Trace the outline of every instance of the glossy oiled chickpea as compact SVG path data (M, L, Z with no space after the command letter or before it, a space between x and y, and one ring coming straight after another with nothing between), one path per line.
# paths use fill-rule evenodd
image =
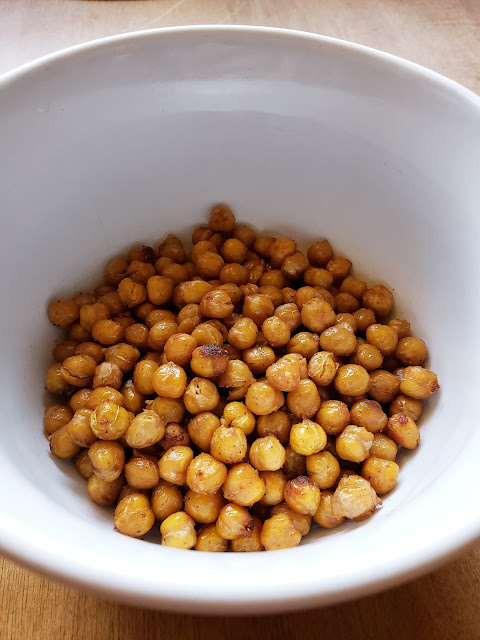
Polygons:
M123 397L123 406L129 411L135 414L140 413L143 409L145 405L145 396L138 391L134 384L132 379L127 380L121 389L121 393Z
M328 241L326 240L322 240L312 244L308 250L307 255L309 262L313 265L323 267L332 259L333 255L333 251Z
M75 355L66 359L61 366L61 374L67 383L76 387L81 387L88 386L92 379L97 365L94 359L89 356L81 355Z
M224 373L227 367L229 360L227 351L218 345L210 344L212 345L203 345L195 348L191 357L190 366L193 372L199 376L207 378L216 377Z
M287 479L291 479L298 476L306 474L306 460L305 456L298 453L289 445L285 447L286 458L284 465L282 469Z
M297 251L296 242L292 238L284 237L275 240L270 247L269 256L272 266L276 268L280 268L283 262L288 256L292 256Z
M314 521L321 527L329 529L339 525L345 520L344 516L338 516L334 515L332 506L333 496L333 491L325 490L320 493L322 493L320 503L316 513L313 516Z
M420 433L417 425L413 419L403 413L397 413L390 417L384 433L394 440L396 444L408 449L414 449L418 446L420 439Z
M136 246L131 248L128 253L128 258L130 262L137 260L139 261L153 263L156 257L155 252L151 246L142 245L144 246Z
M388 325L396 331L398 335L399 340L406 337L410 336L411 329L410 324L407 320L395 318L389 321Z
M242 312L243 316L249 318L254 321L257 326L261 326L266 319L273 315L274 311L274 306L272 301L267 295L259 294L245 296Z
M103 440L115 440L124 435L130 423L130 419L127 410L111 401L105 400L100 403L95 409L91 415L90 426L97 437Z
M299 309L295 303L285 303L287 304L282 304L275 309L274 315L278 318L283 321L283 322L291 332L296 330L301 324L301 317Z
M319 410L321 402L317 388L314 382L308 379L305 379L300 381L300 382L296 389L288 393L286 400L288 408L298 419L311 418Z
M235 217L232 211L226 205L219 205L212 210L209 220L209 228L214 232L221 232L230 233L234 230L235 224Z
M249 270L244 266L240 264L236 263L228 263L223 266L221 270L219 275L220 283L225 284L234 284L238 286L246 285L248 283L249 275Z
M255 252L265 259L270 257L271 248L276 238L269 236L260 236L255 240L253 247Z
M302 322L309 330L320 333L329 327L335 324L335 313L329 303L320 298L316 297L306 302L301 309L301 316Z
M146 326L150 329L156 324L160 322L166 322L164 321L175 323L176 319L175 314L169 310L158 308L154 305L150 303L145 303L136 309L136 314L139 319L145 322Z
M224 259L226 263L237 263L242 264L245 260L247 252L247 248L242 241L236 238L230 238L226 240L221 248L221 254Z
M170 258L175 262L180 264L185 261L186 255L183 245L182 241L176 236L170 233L165 239L159 246L158 251L158 255L161 257L166 257Z
M308 366L308 374L315 383L320 386L327 386L331 384L335 378L337 370L337 365L331 352L323 351L313 355L310 360Z
M293 336L287 345L287 351L290 353L298 353L308 360L310 360L314 354L318 352L319 346L319 337L316 333L304 332L300 332Z
M321 489L328 489L335 484L340 474L340 466L338 460L328 451L323 451L308 456L306 460L306 467L309 478Z
M245 536L239 537L231 541L231 550L234 552L253 552L262 551L264 548L261 541L262 521L253 515L254 526L249 537Z
M126 343L120 343L105 349L105 361L114 363L118 365L123 373L128 373L134 367L140 356L140 353L138 349Z
M361 308L356 311L353 314L355 320L357 325L357 332L365 332L370 325L376 323L376 318L374 312L370 309L365 308Z
M325 431L319 424L308 419L303 419L302 421L292 425L290 433L290 447L296 452L301 455L308 456L318 452L324 449L327 443L327 437Z
M94 389L107 386L117 390L121 387L123 376L122 372L116 363L104 362L98 365L95 369L92 384L92 388Z
M245 433L239 428L233 427L221 426L213 433L210 444L210 453L215 459L227 464L231 464L241 462L244 458L247 452L247 441Z
M86 403L86 408L91 410L95 410L100 403L107 400L112 402L120 406L123 406L123 397L121 393L117 390L111 387L108 386L104 387L98 387L90 393Z
M257 337L258 330L257 326L251 318L241 318L232 326L228 333L228 340L232 345L241 350L247 349L253 346Z
M376 433L382 431L386 426L388 418L387 416L378 402L366 399L354 403L350 410L352 424L365 428L372 433Z
M338 313L352 313L357 310L360 306L359 301L355 297L348 293L342 292L335 295L334 300L334 307Z
M217 530L215 523L204 525L197 530L197 541L195 547L195 551L214 552L225 552L228 548L228 540L222 537Z
M154 401L149 404L148 408L154 411L164 420L165 424L174 423L180 423L182 420L185 412L185 408L182 398L177 399L171 398L157 397Z
M158 463L159 474L161 478L173 484L182 486L185 484L187 476L187 470L193 458L193 452L190 447L181 445L169 448L160 459Z
M126 277L129 264L129 262L122 258L117 258L111 260L107 265L104 272L104 278L107 284L117 286L120 282L120 281Z
M363 427L352 425L347 425L342 432L336 439L335 447L338 456L344 460L358 463L363 461L368 457L370 448L373 442L373 434Z
M340 288L340 293L347 293L353 296L360 300L367 289L367 285L365 282L358 279L352 276L347 276L342 282Z
M370 456L375 456L375 457L387 460L395 461L398 450L396 443L389 437L384 434L380 433L376 433L371 447L369 453Z
M252 247L256 239L256 234L251 228L246 225L237 225L233 231L233 237L239 240L248 248Z
M191 440L186 427L173 422L166 425L163 438L160 440L159 445L164 451L174 446L191 446Z
M190 490L185 494L184 507L185 512L198 523L207 524L215 522L219 516L220 511L225 504L225 501L222 494L219 492L215 494L210 494L198 493Z
M203 412L192 418L188 424L188 433L194 444L204 451L208 451L210 447L210 443L214 432L220 427L220 419L211 412Z
M44 412L44 420L43 422L46 434L50 435L68 423L73 417L74 413L71 407L64 405L55 404L46 408Z
M296 306L296 290L290 287L283 287L282 292L283 304L295 304ZM301 323L301 318L300 321L298 325L299 327Z
M124 331L124 338L125 342L139 349L146 349L148 345L149 330L147 326L141 323L135 323L127 327Z
M180 398L185 390L187 382L186 374L183 368L171 362L160 366L154 373L152 382L154 390L160 397Z
M125 439L129 447L140 449L152 446L161 440L165 433L165 421L153 410L146 410L137 415L129 425L125 434Z
M57 343L53 349L52 354L56 362L62 362L69 357L74 355L76 349L78 345L78 342L74 340L66 340Z
M181 308L177 316L177 320L179 327L179 332L183 333L192 334L193 330L201 323L201 317L198 304L188 304Z
M181 510L183 506L183 497L180 489L175 485L162 479L152 490L151 503L152 509L157 520L162 521L174 513Z
M60 299L50 304L48 308L48 316L50 321L55 325L62 329L66 329L78 319L80 314L80 308L78 304L72 300Z
M268 435L256 439L250 447L249 456L250 463L259 471L276 471L282 468L286 458L285 449L277 438L272 435Z
M89 448L97 439L97 438L90 426L92 411L86 408L84 408L75 412L75 413L70 421L67 425L67 429L70 436L74 443L81 447Z
M272 506L278 504L283 501L283 496L286 480L284 473L280 470L266 471L260 471L259 475L265 486L265 492L260 501L262 504Z
M310 267L305 270L303 277L305 284L311 287L319 287L324 289L328 289L332 285L333 281L333 276L326 269L317 267Z
M295 547L300 543L302 536L288 515L284 513L277 513L265 521L262 528L261 537L261 542L266 551Z
M383 356L377 347L371 344L365 343L359 344L357 340L357 346L353 358L354 363L362 366L368 371L372 371L381 367L383 363Z
M340 367L337 372L334 384L338 392L344 395L355 396L359 396L365 394L369 387L370 378L366 369L359 365L353 364L349 364Z
M240 302L243 296L242 291L240 287L233 283L226 283L220 284L217 288L217 290L224 291L229 295L232 303L236 305ZM231 317L229 315L228 319L222 319L225 324ZM237 316L236 319L238 319L242 316ZM231 328L233 321L232 324L226 328Z
M91 333L87 330L78 322L74 322L68 329L67 336L69 340L74 340L80 343L86 341L91 340Z
M297 251L290 256L285 257L281 265L281 268L284 274L289 278L293 280L296 280L302 277L302 276L310 266L309 262L306 256L301 251Z
M211 318L219 318L219 319L228 317L234 311L234 306L227 292L216 289L208 292L202 298L199 307L200 313L204 316Z
M268 367L266 374L267 380L270 385L276 389L287 392L294 391L300 383L301 377L301 371L300 362L299 360L283 357L276 362Z
M389 415L392 415L396 413L404 413L415 421L417 422L421 416L423 411L423 406L421 401L402 394L399 394L389 406Z
M259 437L265 437L271 435L275 436L282 444L288 443L291 426L290 420L287 414L283 411L277 411L270 414L258 417L256 426Z
M285 276L281 269L273 269L264 272L260 278L259 283L260 287L268 286L272 286L281 289L285 286Z
M110 506L116 501L122 489L124 481L123 476L120 476L115 480L108 482L93 474L88 480L87 485L88 494L93 502L102 506Z
M400 386L400 379L392 373L382 370L371 371L369 375L370 379L368 390L369 395L375 400L381 404L385 404L391 402L399 392Z
M83 477L88 480L94 473L90 460L88 456L88 450L83 449L79 452L75 458L75 466L78 473Z
M142 360L135 365L133 380L135 387L139 392L145 395L150 395L154 394L153 379L154 374L159 367L157 363L151 360Z
M103 349L100 345L93 342L84 342L77 345L74 355L88 356L94 359L97 365L101 363L104 359L104 354Z
M368 342L378 348L383 356L390 355L394 353L397 346L398 339L398 335L394 329L386 325L378 324L371 324L366 331L366 338Z
M267 382L260 381L258 382L254 382L248 389L245 399L245 404L250 411L256 415L266 415L278 410L283 406L285 399L281 391L273 387Z
M290 329L280 317L272 316L264 321L262 325L262 330L263 334L270 345L275 348L285 345L290 341Z
M140 537L146 534L152 527L155 521L155 517L151 508L150 502L146 496L140 493L134 493L124 497L118 504L115 510L114 521L115 528L121 533L133 537Z
M218 278L221 270L224 265L224 260L219 254L211 251L207 251L198 255L195 261L195 266L201 276L207 278Z
M127 272L128 276L135 282L143 284L147 283L148 279L156 274L155 268L152 264L136 260L135 260L130 263Z
M198 493L210 494L211 495L216 494L224 483L227 476L227 468L225 464L217 460L207 453L201 453L192 460L188 468L186 476L186 482L190 489Z
M69 425L67 424L56 430L53 434L49 436L50 452L57 457L64 459L70 459L75 457L80 451L80 446L75 443L72 439L69 432Z
M320 336L320 345L323 350L341 356L346 356L351 354L354 352L356 345L356 340L355 335L351 329L338 324L323 331Z
M223 493L225 498L230 501L242 506L250 506L259 501L263 496L265 492L265 485L257 470L247 463L239 463L230 468L223 484Z
M350 422L350 413L347 405L343 402L336 400L328 400L323 402L316 416L316 422L321 425L328 435L338 435Z
M88 455L95 474L100 478L110 483L120 477L124 466L125 458L124 448L117 441L95 441L88 450Z
M143 455L134 455L125 465L124 471L126 480L131 487L138 489L150 489L156 486L160 480L158 464L155 457L141 454Z
M176 322L167 319L156 323L150 328L148 340L148 345L151 349L159 351L163 349L169 338L178 332L178 325Z
M287 482L284 489L284 499L290 509L300 514L312 517L317 511L320 501L321 493L318 487L306 476L300 476Z
M389 492L396 486L398 477L399 469L398 465L393 461L371 456L362 464L362 477L369 481L375 492L379 495L383 495Z
M147 294L150 302L156 305L162 305L168 302L172 296L174 287L174 281L170 278L166 277L163 275L154 275L146 281L147 287Z
M364 292L362 299L362 303L364 307L372 310L377 317L383 317L389 314L393 306L393 302L394 302L392 293L383 285L376 285Z
M256 345L248 349L244 350L242 355L245 363L254 375L260 375L266 372L269 367L275 362L275 351L269 346Z
M118 286L118 293L123 304L129 308L134 307L144 302L147 297L147 289L144 284L137 282L128 276L120 282Z
M245 507L230 503L221 508L216 524L217 531L225 540L233 540L237 538L251 537L254 526L254 522L253 518L249 512Z
M350 328L353 333L357 332L357 327L355 319L353 315L354 314L342 312L344 313L337 313L335 322L337 326L338 325L344 326L346 328Z
M368 481L357 475L353 474L341 478L333 495L332 502L332 507L333 515L337 517L345 517L351 519L362 519L373 515L376 506L382 502L378 497L375 491Z
M427 356L427 348L423 340L412 337L405 337L400 339L396 348L395 353L396 357L405 365L421 365L425 360Z
M199 304L206 293L207 293L213 289L209 283L202 280L191 280L182 282L175 288L173 296L175 301L175 296L177 295L182 304L188 305L189 304Z
M207 379L198 377L194 377L186 388L183 397L184 404L188 412L195 415L207 411L212 411L217 405L219 401L219 396L218 391L214 383Z

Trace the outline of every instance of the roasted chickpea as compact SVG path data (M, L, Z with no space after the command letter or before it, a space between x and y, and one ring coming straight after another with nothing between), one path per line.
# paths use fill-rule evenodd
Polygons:
M414 449L418 446L420 439L420 433L417 424L408 416L404 413L398 413L391 416L388 420L385 434L387 435L395 441L395 443L407 449Z
M121 533L133 537L140 537L146 534L152 527L155 521L155 517L148 499L146 496L140 493L133 493L122 498L115 509L114 522L115 528Z
M373 514L377 505L381 503L375 491L368 481L358 475L353 474L341 478L333 495L332 502L332 507L333 515L337 517L345 517L351 519L357 519L369 517Z
M183 506L183 497L179 488L175 485L162 479L152 490L151 505L152 509L157 520L162 521L174 513L181 510Z
M362 477L369 481L371 485L378 495L384 495L390 491L396 486L399 470L398 465L393 461L371 456L362 464Z
M308 366L308 374L315 383L320 386L327 386L331 384L335 378L337 370L337 365L331 352L323 351L313 355L310 360Z
M211 494L216 494L224 483L227 476L227 468L224 463L217 460L208 453L201 453L193 459L188 467L186 478L186 482L190 489L198 493Z
M158 463L159 474L162 479L177 485L181 486L185 484L187 476L187 470L193 458L193 450L189 447L180 445L169 448L162 456Z
M245 363L254 375L259 375L265 373L270 366L275 362L275 353L270 346L256 345L243 351L243 359Z
M72 325L80 316L80 308L78 304L72 300L60 299L50 304L48 308L48 316L50 321L55 325L62 329L66 329Z
M340 466L337 459L328 451L324 451L307 456L306 463L307 472L310 479L321 489L328 489L335 484L340 474Z
M194 444L204 451L209 451L211 440L214 433L220 426L220 419L211 412L202 412L191 419L188 425L188 433Z
M247 252L247 248L242 241L236 238L230 238L226 240L221 248L221 254L224 259L226 263L237 263L242 264L245 260Z
M312 298L301 307L301 315L302 323L310 330L320 333L329 327L335 324L335 313L330 305L324 300L320 298Z
M88 385L91 381L95 372L96 364L95 360L89 356L81 355L75 355L66 359L61 366L61 374L67 383L76 387L83 387Z
M194 525L194 520L182 510L167 517L160 526L163 545L176 548L189 549L193 548L197 542L197 537Z
M290 432L290 445L293 450L301 455L308 456L318 452L325 448L327 441L327 437L325 431L319 424L308 419L303 420L293 425Z
M88 479L94 475L93 467L88 456L88 450L83 449L79 452L75 458L75 465L76 469L80 475L88 480Z
M130 308L134 307L144 302L147 297L147 289L144 284L136 282L131 277L126 277L118 284L118 293L123 304Z
M317 388L314 382L308 379L303 379L299 384L295 390L289 392L286 399L288 408L297 418L311 418L319 410L321 402Z
M108 386L117 390L121 387L123 376L122 372L117 364L109 362L103 362L96 367L95 370L92 385L93 389Z
M376 433L371 447L369 453L370 456L375 456L375 457L393 461L395 460L398 450L396 443L389 437L381 433Z
M271 249L275 241L275 238L268 236L258 236L254 244L254 251L258 254L264 258L270 258Z
M282 392L276 389L266 382L260 381L252 384L248 389L245 400L246 405L251 412L257 415L266 415L278 410L283 405L285 400Z
M139 350L128 344L124 343L120 343L105 349L105 360L108 362L114 363L118 365L123 373L127 373L133 369L140 356Z
M340 288L340 293L347 293L356 298L360 300L367 289L367 284L364 282L352 276L347 276L342 282Z
M52 354L56 362L62 362L69 357L75 355L75 350L79 343L74 340L66 340L57 343L53 349Z
M383 317L389 314L393 306L393 302L394 302L392 293L383 285L377 285L367 290L362 297L362 302L363 306L372 310L373 310L377 317Z
M299 454L289 445L285 447L286 458L282 469L287 479L291 479L298 476L306 474L306 459L304 455Z
M288 443L291 426L290 420L287 414L283 411L277 411L267 415L259 416L256 424L259 437L265 437L270 435L274 436L283 444Z
M333 280L332 274L325 269L316 267L311 267L306 269L304 273L303 277L305 284L311 287L319 287L323 289L327 289L332 286Z
M228 540L222 537L218 532L215 524L211 523L200 527L197 533L197 541L195 547L195 551L216 552L225 552L228 548ZM244 540L242 538L238 540Z
M300 278L308 268L310 266L307 258L301 251L297 251L290 256L285 257L281 265L281 269L285 275L293 280L296 280Z
M319 337L316 333L300 332L293 336L287 345L287 351L290 353L298 353L308 360L312 358L314 354L318 352L319 346Z
M244 350L254 346L258 331L257 326L251 318L242 318L237 320L228 332L228 339L229 343L238 349Z
M272 244L270 248L270 253L269 257L272 264L275 268L280 268L286 257L293 255L296 251L296 243L293 239L286 237L276 239Z
M253 517L254 525L249 537L245 536L239 537L231 540L231 550L234 552L251 552L262 551L264 548L261 539L262 523L260 519L254 516Z
M120 476L116 479L110 482L103 480L94 474L88 479L87 486L88 495L93 502L102 506L110 506L116 501L122 489L124 480L122 476Z
M154 410L146 410L137 415L129 425L125 433L125 440L130 447L140 449L152 446L161 440L165 433L165 422Z
M296 304L296 290L290 287L283 287L282 292L283 304ZM298 326L300 326L301 322L301 320L300 319Z
M182 241L176 236L170 233L165 239L159 246L158 251L158 255L161 257L166 257L170 258L175 262L180 264L185 261L186 255L183 245Z
M146 284L149 278L155 275L156 271L154 266L152 264L136 260L133 260L130 264L127 270L127 274L133 281L137 283Z
M130 262L137 261L147 262L154 263L156 256L155 252L151 246L144 245L139 247L137 246L130 249L128 253L128 258Z
M213 433L210 444L210 453L215 459L227 464L231 464L241 462L245 457L247 450L247 441L245 433L242 429L234 427L221 426Z
M392 328L397 332L399 340L406 337L410 336L411 329L410 324L407 320L395 318L388 322L388 326Z
M154 394L153 379L154 374L159 367L157 363L151 360L142 360L135 365L133 380L135 387L138 391L144 395L150 395Z
M212 343L211 345L204 345L195 348L192 354L190 365L193 372L198 375L207 378L216 377L225 372L229 361L228 354L225 349Z
M264 272L260 278L259 283L260 287L268 286L272 286L281 289L285 286L285 276L281 269L273 269Z
M378 348L383 356L394 354L398 341L398 335L394 329L386 325L378 324L371 324L366 331L366 338L368 342Z
M104 359L104 354L103 349L100 345L93 342L84 342L77 345L74 355L88 356L94 359L97 365L101 363Z
M164 348L165 345L169 338L178 332L178 327L177 323L170 320L163 320L153 325L150 329L148 341L148 345L151 349L159 351Z
M324 267L333 257L333 252L331 246L327 240L321 240L311 245L307 252L307 256L310 263L314 265Z
M418 421L422 414L423 410L423 406L421 401L409 397L401 394L397 396L389 406L389 415L392 415L396 413L404 413L415 421Z
M234 306L227 292L215 289L208 292L203 296L199 307L200 313L204 316L211 318L225 318L233 312Z
M350 364L339 367L334 384L338 392L344 395L359 396L367 392L370 380L367 370L362 367L362 366L354 364Z
M117 390L108 386L103 387L98 387L90 393L86 403L86 408L90 410L95 410L100 403L104 401L110 401L120 406L123 406L123 397L121 393Z
M92 411L86 408L77 410L67 425L67 429L70 436L74 443L80 447L89 448L97 440L96 436L92 430L90 424Z
M381 404L385 404L391 402L398 393L400 386L400 379L392 373L382 370L371 371L369 375L370 379L368 390L369 395L375 400Z
M316 513L313 516L314 521L320 526L324 528L332 528L341 524L345 520L344 516L334 516L332 504L333 496L333 491L325 490L320 493L322 493L320 503Z
M361 462L368 457L370 448L373 442L373 434L363 427L352 425L348 425L338 436L335 444L336 452L340 458L354 462Z
M183 368L171 362L160 366L154 373L152 382L154 390L159 396L173 398L180 398L185 390L187 382L186 374Z
M240 264L236 263L228 263L223 266L221 270L219 275L220 283L225 284L233 284L239 287L248 283L249 275L249 270L244 266Z
M70 406L55 404L46 408L44 412L44 424L45 432L49 435L53 434L57 430L70 422L74 414Z
M121 391L123 398L123 406L129 411L135 414L137 414L141 412L145 405L145 399L144 395L139 392L136 388L132 380L127 380L123 386Z
M243 403L234 401L236 402L231 402L224 406L222 418L225 426L242 430L245 435L249 435L255 429L255 418L253 414Z
M209 221L209 228L214 232L221 232L230 233L234 230L235 224L235 217L232 211L226 205L219 205L212 210Z
M268 435L267 436L258 438L252 443L249 454L250 463L259 471L277 471L284 465L286 455L284 447L274 435Z
M164 435L158 445L165 451L174 446L190 446L191 442L187 428L179 424L173 422L166 425Z
M115 440L124 435L130 423L130 419L127 411L122 407L108 400L104 400L96 407L91 416L90 423L91 428L97 437L103 440Z
M368 371L372 371L382 366L383 360L382 354L376 346L366 343L361 343L357 345L353 359L355 364L361 365L363 367Z
M124 471L126 480L131 487L142 490L150 489L156 486L160 479L157 461L154 457L142 454L143 455L134 455L125 465Z
M111 260L107 265L104 272L104 278L107 284L117 286L127 275L127 270L129 265L128 261L122 258L117 258Z
M281 391L289 392L295 390L300 383L301 375L300 361L283 357L273 364L269 366L266 372L267 382L273 387Z
M261 537L261 543L267 551L294 547L299 545L302 536L286 513L277 513L265 521L262 528Z
M146 349L148 345L148 341L149 331L148 327L141 323L135 323L127 327L124 331L124 338L125 342L139 349Z
M50 449L51 453L57 457L64 459L70 459L75 457L80 451L80 447L73 440L70 435L68 423L56 430L49 438Z
M175 288L173 296L175 300L175 292L177 292L178 297L183 304L199 304L206 293L212 290L211 284L201 280L191 280L189 281L182 282Z
M300 514L312 517L316 512L320 503L321 492L317 486L306 476L301 476L288 481L285 486L284 493L284 499L290 509Z
M198 493L190 490L185 494L184 507L185 512L198 523L207 524L215 522L219 516L221 509L225 505L225 501L221 493L211 494Z
M357 331L361 332L365 332L370 325L376 323L376 318L374 313L371 309L361 308L353 313L353 315L357 324Z
M354 352L356 345L356 340L355 335L350 329L338 324L323 331L320 336L320 346L324 351L333 353L340 356L346 356L351 354Z
M117 441L104 441L98 440L91 445L88 451L88 455L94 472L97 476L107 482L111 482L120 477L124 466L125 458L124 448Z
M395 353L396 357L405 365L421 365L427 357L427 349L424 341L413 337L405 337L400 339L396 348Z
M69 340L74 340L78 342L83 342L91 340L91 336L90 332L83 327L79 322L74 322L68 329L67 336Z
M223 484L223 494L226 499L238 505L245 506L250 506L259 501L263 496L265 492L265 485L263 481L260 477L257 470L247 463L239 463L230 468Z
M275 348L285 345L290 341L290 330L283 320L282 321L279 317L273 316L264 321L262 325L262 330L263 334L270 345Z
M260 501L262 504L272 506L280 503L283 499L283 494L286 482L285 476L281 470L267 470L263 471L260 471L259 475L265 485L265 493Z
M214 409L217 405L219 400L219 396L217 388L211 381L204 378L194 377L186 388L183 396L183 400L186 408L189 413L196 415L196 414Z
M359 301L355 297L348 293L342 292L337 294L334 298L334 307L338 313L352 313L357 310L360 306Z
M252 319L258 327L262 325L265 320L274 314L274 307L273 303L268 296L261 294L253 294L245 297L242 312L243 316Z
M245 507L230 503L221 508L216 524L217 531L225 540L233 540L237 538L251 537L254 526L253 518Z
M359 426L366 428L369 432L376 433L381 431L385 428L388 419L382 408L378 402L366 399L354 403L350 410L351 419L353 424Z

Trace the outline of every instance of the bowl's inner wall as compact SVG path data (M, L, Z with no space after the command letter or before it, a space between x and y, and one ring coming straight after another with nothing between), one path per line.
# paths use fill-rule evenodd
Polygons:
M403 460L399 485L372 520L347 531L359 544L393 532L406 536L412 526L424 527L455 498L455 466L477 439L473 394L479 383L472 350L478 343L478 279L476 207L478 203L479 110L435 82L384 61L322 43L302 47L295 39L228 36L209 39L191 34L188 38L146 38L56 61L5 85L0 95L0 209L3 219L1 262L5 305L2 316L2 393L0 482L17 484L17 495L7 495L5 512L13 519L24 519L23 509L40 525L40 535L56 537L58 550L71 543L81 546L86 533L97 536L96 553L135 549L136 558L147 565L163 551L162 562L169 566L168 552L114 534L110 514L93 506L87 498L83 480L66 470L72 467L51 458L42 430L43 382L53 340L60 336L46 321L46 304L57 296L70 295L98 281L107 260L138 242L156 245L169 231L189 238L192 228L206 221L209 207L220 200L231 204L239 220L276 235L291 235L303 243L326 236L338 254L352 258L356 273L372 283L384 282L394 289L398 314L411 320L414 334L425 339L443 390L422 418L421 447ZM317 544L334 556L345 551L345 537L317 534ZM366 562L372 562L374 546L366 550ZM239 572L246 564L228 559ZM414 513L414 501L426 498Z

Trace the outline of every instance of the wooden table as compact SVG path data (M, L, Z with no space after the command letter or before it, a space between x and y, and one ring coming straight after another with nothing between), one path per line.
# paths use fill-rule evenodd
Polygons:
M133 0L129 1L59 0L0 0L0 73L49 52L84 41L116 33L172 25L209 23L266 25L307 30L354 41L391 52L432 68L480 93L480 0ZM247 619L231 618L204 618L165 614L132 608L101 600L54 583L0 558L0 640L103 639L147 640L154 638L177 640L263 639L338 638L379 640L404 638L473 640L480 639L480 543L460 559L431 575L385 593L342 605L304 613Z

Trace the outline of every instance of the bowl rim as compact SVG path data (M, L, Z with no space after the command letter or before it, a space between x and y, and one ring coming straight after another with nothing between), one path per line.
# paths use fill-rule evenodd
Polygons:
M449 527L439 533L434 545L426 552L417 550L402 558L378 564L372 572L351 584L348 590L338 585L327 595L318 593L318 582L313 578L294 594L290 593L288 583L277 585L267 594L253 583L249 592L229 590L222 584L223 590L216 598L215 608L222 604L221 614L294 610L319 605L338 603L394 586L427 573L456 556L480 536L480 515L473 510L469 514L462 513L462 520L458 527ZM101 577L93 574L81 559L70 554L66 563L67 550L52 546L47 537L32 535L33 527L12 519L6 514L0 513L0 548L5 555L29 568L96 594L139 605L181 611L215 613L211 593L208 589L203 593L195 592L184 582L176 585L156 583L156 593L132 593L131 584L115 582L115 575ZM350 53L385 62L407 71L467 102L480 111L480 96L451 79L409 60L366 46L331 37L304 31L271 27L240 25L188 25L159 28L113 35L79 44L48 54L4 73L0 75L0 92L8 88L9 84L50 65L88 51L99 50L123 42L191 33L207 33L219 36L230 33L272 36L323 43ZM173 553L185 553L173 549Z

